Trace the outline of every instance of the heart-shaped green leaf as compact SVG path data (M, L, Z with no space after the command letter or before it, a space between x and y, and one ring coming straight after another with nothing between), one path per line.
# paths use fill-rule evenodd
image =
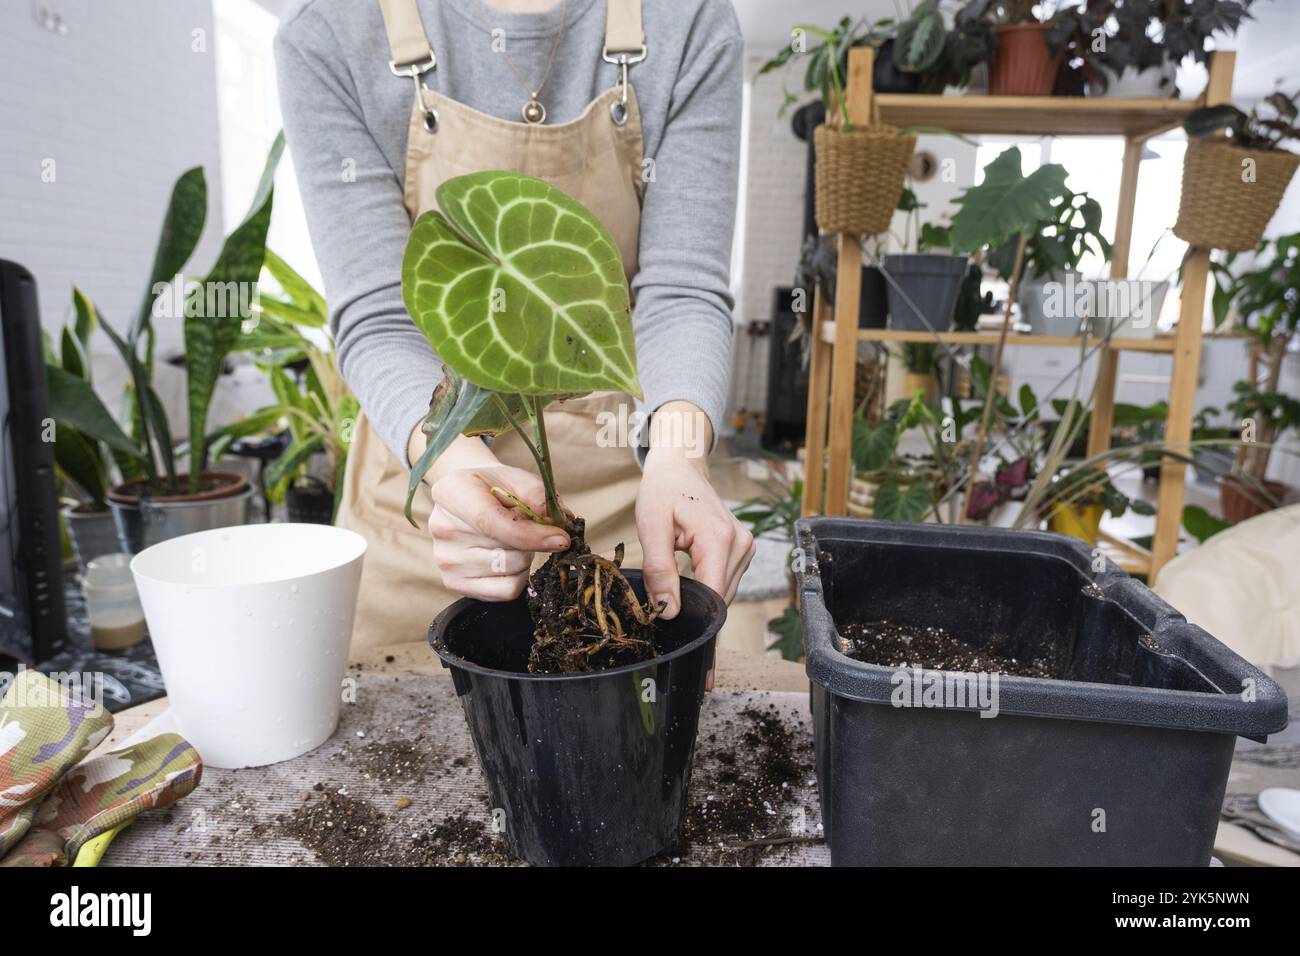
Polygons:
M402 270L404 301L410 314L443 362L470 383L505 394L544 395L614 389L640 396L628 290L619 251L606 229L583 205L542 180L514 173L489 171L449 179L437 189L438 210L419 217L407 245Z

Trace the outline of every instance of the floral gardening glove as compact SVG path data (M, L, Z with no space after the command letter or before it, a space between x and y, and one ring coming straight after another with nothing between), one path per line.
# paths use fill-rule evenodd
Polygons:
M106 738L112 727L112 718L102 706L84 701L65 687L34 671L21 670L0 699L0 859L27 834L40 801L55 788L60 778Z
M197 751L179 735L167 733L81 763L67 772L55 790L42 801L30 833L0 863L0 867L65 865L88 839L127 823L144 810L169 806L193 790L201 779L202 765Z

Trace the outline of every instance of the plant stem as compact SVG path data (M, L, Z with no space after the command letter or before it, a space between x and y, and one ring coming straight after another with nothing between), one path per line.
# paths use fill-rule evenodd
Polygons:
M563 525L567 525L565 513L558 500L552 471L547 437L545 429L543 404L540 397L534 396L530 398L532 412L531 417L537 439L539 451L539 467L546 493L548 511Z
M565 511L560 506L556 495L546 442L545 431L540 409L540 399L535 398L529 399L529 416L537 439L536 443L529 436L522 424L511 411L508 402L498 393L493 392L492 397L505 417L527 448L536 463L546 491L547 508L551 519L540 523L552 523L566 530L571 530Z
M1022 232L1019 237L1006 305L1004 309L1003 321L990 369L988 385L976 440L972 449L969 467L970 475L959 516L959 523L965 523L975 479L977 474L987 435L996 392L996 380L1011 321L1011 310L1019 289L1028 235Z

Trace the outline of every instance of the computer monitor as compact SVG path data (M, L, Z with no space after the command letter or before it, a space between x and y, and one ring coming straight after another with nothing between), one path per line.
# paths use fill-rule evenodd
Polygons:
M4 425L0 452L0 666L16 663L33 664L49 659L66 648L67 626L54 466L53 429L48 416L44 355L35 281L28 269L0 258L0 421Z

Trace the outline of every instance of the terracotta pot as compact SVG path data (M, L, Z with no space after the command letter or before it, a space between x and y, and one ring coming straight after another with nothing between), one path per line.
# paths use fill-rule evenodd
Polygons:
M1050 96L1064 55L1064 50L1053 55L1047 47L1046 34L1049 28L1046 23L1030 23L997 26L998 48L990 66L989 92L994 95L1023 96Z
M248 488L247 478L236 472L206 471L201 474L201 483L209 486L195 494L151 495L147 493L147 482L141 479L119 484L109 489L106 496L110 502L126 505L138 505L143 497L156 504L201 502L236 496ZM188 487L189 474L177 475L177 486Z
M1220 503L1224 520L1235 525L1273 509L1277 506L1268 499L1257 485L1235 476L1223 476L1219 480ZM1269 480L1262 483L1269 496L1279 503L1291 488L1282 482Z

